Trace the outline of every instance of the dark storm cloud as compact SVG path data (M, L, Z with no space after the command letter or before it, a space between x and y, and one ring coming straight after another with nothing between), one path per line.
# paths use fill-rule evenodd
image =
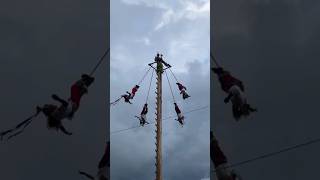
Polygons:
M216 76L212 75L211 116L211 127L214 131L231 163L254 157L263 153L274 151L287 146L302 142L310 138L319 136L318 129L317 103L315 99L320 88L318 84L320 75L318 70L319 64L319 33L320 24L318 20L320 3L313 1L229 1L215 1L212 5L213 22L212 27L214 34L211 43L215 55L222 64L245 83L249 102L258 107L259 111L246 120L237 123L232 119L230 106L223 103L225 95L221 91ZM319 144L266 159L236 168L245 179L311 179L316 177L317 163L320 159L316 152L320 148Z
M1 56L0 79L3 83L1 93L0 109L1 119L0 126L2 130L12 127L35 111L35 106L53 102L50 97L52 93L56 93L65 98L69 96L70 86L82 73L89 72L103 53L108 47L108 22L107 1L66 1L62 0L44 1L33 0L29 1L14 1L2 1L0 8L0 21L1 25L0 34L0 52ZM68 137L56 132L47 130L44 116L39 116L23 134L9 142L0 144L0 179L18 180L23 179L78 179L77 169L83 169L95 173L98 160L102 156L106 134L106 104L104 100L107 95L106 70L105 62L96 73L96 81L89 90L89 94L84 97L80 108L72 122L65 122L67 128L74 132L74 136Z

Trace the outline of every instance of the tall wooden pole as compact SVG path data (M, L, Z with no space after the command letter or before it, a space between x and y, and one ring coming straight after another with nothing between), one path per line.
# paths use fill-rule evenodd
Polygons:
M156 180L162 180L162 81L163 65L161 61L160 61L158 62L157 63L157 84L156 95L157 93L156 102Z

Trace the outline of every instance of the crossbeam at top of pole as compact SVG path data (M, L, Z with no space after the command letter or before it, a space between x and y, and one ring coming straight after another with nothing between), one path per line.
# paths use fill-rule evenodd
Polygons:
M159 61L164 65L167 67L163 69L163 71L167 69L172 67L169 63L165 62L162 57L158 57ZM157 68L153 66L153 64L157 64L158 63L157 56L154 61L154 62L148 64L149 66L153 68L153 69L157 71Z

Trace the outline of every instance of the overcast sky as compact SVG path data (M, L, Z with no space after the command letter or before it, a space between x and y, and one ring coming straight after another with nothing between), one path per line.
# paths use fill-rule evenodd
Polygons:
M320 136L319 132L318 99L319 83L320 78L319 69L319 36L320 24L319 20L320 12L320 1L284 0L215 0L211 5L211 12L214 17L210 19L213 32L211 43L215 55L221 64L244 82L249 102L254 106L258 107L259 112L247 119L237 123L233 119L231 113L231 106L223 103L225 95L220 89L216 76L212 75L212 86L211 127L219 141L222 148L229 159L230 164L251 158L262 154L300 143ZM289 180L316 179L318 175L318 168L320 144L314 145L248 164L235 168L245 180ZM216 179L213 174L212 178Z
M163 53L165 60L173 66L172 70L178 78L187 88L191 97L183 102L173 78L169 72L169 77L172 84L175 98L184 112L209 105L209 68L210 26L209 22L210 0L179 0L173 1L169 0L161 1L137 0L111 0L111 39L110 43L111 49L111 99L116 99L126 91L131 89L140 80L147 69L147 64L153 61L154 57L158 51ZM163 122L163 175L165 180L176 180L180 179L189 180L204 179L209 177L209 109L186 114L185 126L181 128L176 121L170 119ZM149 180L155 178L155 128L153 124L142 128L138 128L111 135L111 179L123 180L130 179ZM146 100L148 85L151 77L149 73L136 95L132 105L121 103L111 107L111 132L127 128L138 126L139 122L133 115L139 115ZM164 75L163 80L163 118L175 115L174 106L167 81ZM149 112L147 117L149 122L154 122L155 104L155 81L153 81L149 101Z
M208 97L211 92L211 126L231 164L301 142L318 136L317 93L320 89L319 82L319 27L320 3L316 1L288 0L216 0L211 3L211 12L215 17L210 19L214 34L209 38L209 0L188 1L111 0L111 99L115 99L139 81L156 52L160 51L171 65L179 80L187 86L191 98L183 102L171 77L175 96L183 112L209 105ZM10 128L34 112L36 105L53 102L50 98L51 93L56 93L65 98L69 96L70 85L84 72L89 72L108 46L107 10L107 1L65 1L60 0L50 1L31 0L27 2L15 0L4 0L0 7L0 52L1 56L0 77L2 84L0 108L1 117L0 130ZM77 170L82 169L92 173L96 173L96 167L104 149L107 108L104 100L108 93L106 80L108 76L106 68L100 68L97 72L95 82L83 99L81 107L74 120L64 124L75 134L70 137L46 129L46 123L43 116L39 116L23 134L9 143L0 143L0 178L13 180L28 179L79 179ZM204 110L186 114L186 127L181 128L171 119L163 122L163 166L165 179L206 179L209 175L209 110ZM112 179L126 180L135 177L142 180L154 178L155 162L154 125L113 134L111 145L111 171ZM320 144L307 147L235 168L245 180L267 179L286 180L315 179L319 160L318 154ZM249 102L260 110L248 119L238 123L232 119L230 106L223 103L224 95L214 75L209 76L209 39L214 43L214 53L219 62L245 83ZM111 131L137 126L138 122L133 116L139 114L146 97L148 76L138 92L133 105L120 103L111 108ZM164 77L164 113L163 117L175 115L167 82ZM153 122L155 93L150 93L148 121ZM209 89L209 77L213 80L211 91Z
M107 8L107 1L103 0L92 1L80 0L53 0L31 0L27 1L13 0L3 0L0 6L0 52L1 56L0 75L0 81L2 82L0 98L0 112L1 116L0 131L10 128L35 112L36 105L42 105L46 103L54 103L50 96L54 92L64 98L69 97L71 84L80 78L81 73L89 73L100 57L108 47ZM104 99L107 95L106 77L107 73L105 61L95 74L96 80L89 90L89 94L83 97L80 108L72 122L66 121L65 126L75 134L70 136L47 130L45 118L41 115L33 121L23 134L7 143L0 142L0 179L6 180L37 179L53 180L62 179L82 179L78 174L79 168L94 174L97 169L97 164L104 152L106 136L106 103Z

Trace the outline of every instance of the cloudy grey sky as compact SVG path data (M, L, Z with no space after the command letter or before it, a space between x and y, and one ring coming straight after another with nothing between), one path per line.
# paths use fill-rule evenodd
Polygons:
M170 78L173 88L175 97L183 112L209 105L209 52L210 30L209 17L210 7L209 0L170 1L122 0L111 0L111 39L110 43L111 49L111 99L117 99L121 94L130 89L140 80L147 68L147 64L152 61L157 51L163 52L165 60L173 66L173 70L179 80L188 88L191 98L184 101L180 96L172 76ZM209 109L186 114L186 125L182 128L172 118L163 122L163 171L164 179L169 180L185 179L200 180L209 177ZM111 135L111 178L119 180L133 179L146 180L155 178L155 139L154 124L144 127L117 133ZM149 74L136 95L133 105L121 103L111 107L111 132L136 126L139 122L133 117L140 113L145 102L150 75ZM175 115L173 104L167 81L163 76L163 112L163 118ZM149 106L148 120L154 123L155 101L155 84L153 82L149 100Z
M245 83L249 102L258 107L259 112L249 118L238 123L234 121L231 115L231 107L223 103L224 94L220 89L216 76L212 76L211 117L211 126L220 142L221 146L228 157L230 164L303 142L312 138L320 136L318 128L319 124L317 98L320 87L318 83L320 79L319 69L319 33L320 23L318 19L320 11L320 2L316 1L288 0L217 0L211 3L211 12L214 17L210 19L213 32L211 43L215 55L222 65ZM236 168L245 180L267 180L271 179L278 180L289 180L312 179L317 178L320 144L316 144L280 155L241 166Z
M103 0L91 1L80 0L75 1L71 0L32 0L28 1L12 0L3 0L0 6L0 52L1 56L0 79L3 83L0 96L1 115L0 130L10 128L27 117L34 113L36 105L53 102L50 97L52 93L56 93L65 98L69 97L70 85L83 73L91 71L98 59L108 47L107 6L107 1ZM106 103L104 99L107 95L107 71L105 61L96 73L96 80L89 91L89 95L83 97L81 107L72 122L65 122L66 127L75 134L70 137L54 131L47 131L44 115L39 116L22 135L7 143L0 143L0 178L5 180L38 179L54 180L59 179L81 179L77 173L78 169L82 169L92 173L96 172L97 164L103 154L106 136Z

